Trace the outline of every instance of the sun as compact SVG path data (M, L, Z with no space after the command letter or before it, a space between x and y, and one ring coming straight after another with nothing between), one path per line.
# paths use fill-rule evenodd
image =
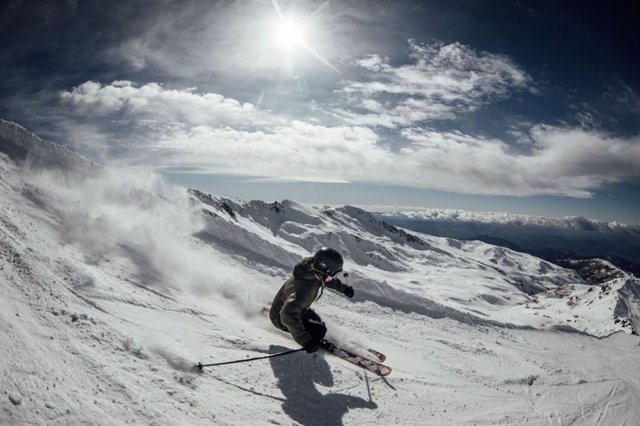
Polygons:
M317 37L319 32L317 28L314 29L314 18L327 6L328 2L323 3L312 13L308 16L302 17L298 16L294 13L283 13L276 0L271 0L277 15L277 19L273 27L272 34L273 44L285 53L288 61L304 52L309 53L322 63L336 72L341 73L338 69L321 55L311 46L310 39L318 42Z
M303 48L307 45L306 34L306 28L301 24L292 20L285 21L281 21L276 29L274 37L274 41L277 46L286 50L303 47Z

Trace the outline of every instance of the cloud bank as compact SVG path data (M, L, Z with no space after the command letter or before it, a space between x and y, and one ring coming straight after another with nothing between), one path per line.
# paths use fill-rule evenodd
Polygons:
M190 164L208 172L279 178L286 177L299 180L369 182L476 194L525 196L538 194L590 197L593 189L605 184L640 175L640 138L622 139L576 129L537 127L530 134L534 142L530 152L525 154L512 151L509 145L497 139L484 139L456 132L443 133L418 129L408 129L402 133L413 144L398 151L390 150L371 129L355 126L329 127L294 121L290 126L274 128L268 131L241 131L228 128L219 129L201 126L165 137L154 146L154 151L163 153L162 157L150 157L148 161L158 161L157 166Z
M536 126L530 132L532 144L528 153L517 153L506 143L498 139L487 139L474 137L457 132L441 133L420 129L406 129L402 134L415 143L401 151L401 155L413 163L415 168L422 170L423 176L439 183L438 189L484 194L513 195L523 196L545 194L578 197L590 197L593 189L609 183L640 175L640 137L630 138L615 138L601 133L579 129L544 126Z
M395 219L418 220L437 222L462 222L521 226L532 226L600 232L604 233L615 232L626 232L640 236L640 226L621 223L615 221L611 222L588 219L581 216L549 217L499 212L475 211L469 211L458 209L443 209L433 208L429 209L405 206L375 206L370 205L361 207L370 211L374 211L383 216Z

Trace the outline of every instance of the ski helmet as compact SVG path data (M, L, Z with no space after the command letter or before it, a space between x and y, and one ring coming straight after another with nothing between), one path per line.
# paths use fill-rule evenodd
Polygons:
M324 274L332 276L343 270L343 258L336 250L326 247L322 247L313 256L313 267Z

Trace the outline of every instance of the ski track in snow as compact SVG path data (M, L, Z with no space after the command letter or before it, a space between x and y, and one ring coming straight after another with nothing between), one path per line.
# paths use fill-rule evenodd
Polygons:
M227 200L235 219L224 209L194 199L196 216L203 218L197 233L191 233L191 222L155 234L155 224L176 222L166 208L172 199L127 198L128 189L106 195L118 199L96 215L73 182L56 176L43 182L25 166L19 166L0 155L0 424L302 424L306 425L375 424L533 424L636 425L640 423L640 394L639 339L614 321L615 293L588 292L572 273L532 257L487 245L423 236L413 239L362 219L358 210L334 209L326 213L293 203L278 206ZM294 262L321 244L334 243L349 255L347 264L356 293L354 301L329 291L313 306L329 325L331 337L355 348L371 347L385 353L393 372L385 381L330 355L298 353L277 358L196 371L191 368L194 363L233 360L297 348L288 335L274 329L259 309L279 288ZM580 303L568 307L567 296L546 296L548 292L573 283ZM568 319L579 333L553 330ZM148 240L140 246L131 245L130 233ZM537 290L538 304L519 285ZM128 222L130 215L138 215L144 220ZM131 261L132 246L139 263ZM82 234L67 232L74 225ZM153 255L167 260L155 263Z

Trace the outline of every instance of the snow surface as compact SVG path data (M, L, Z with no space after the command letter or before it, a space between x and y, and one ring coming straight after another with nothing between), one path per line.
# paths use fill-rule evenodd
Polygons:
M572 271L529 255L475 241L466 242L409 232L389 225L356 207L316 208L289 201L270 203L213 197L194 189L188 192L169 187L150 172L97 167L74 154L42 141L11 122L0 123L0 424L385 424L640 424L640 379L638 330L640 286L635 278L623 273L600 285L585 282ZM353 301L328 290L314 306L328 324L332 338L351 348L372 347L386 354L393 373L384 381L330 355L302 353L195 372L194 363L235 360L298 347L289 336L273 328L261 311L288 276L294 263L326 244L344 252L349 283L357 290Z

